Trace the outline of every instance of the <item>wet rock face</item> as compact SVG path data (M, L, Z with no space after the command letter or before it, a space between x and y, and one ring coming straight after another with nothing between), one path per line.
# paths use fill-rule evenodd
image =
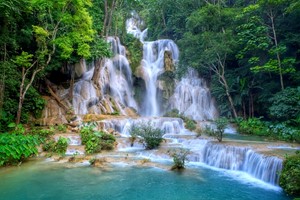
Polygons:
M175 70L175 68L174 63L172 57L172 53L171 51L167 51L167 49L164 53L164 68L167 73L169 71L174 72Z
M65 110L59 106L57 102L49 97L43 97L46 101L47 103L43 111L42 116L40 119L38 119L36 123L40 125L51 125L64 124L68 122L66 116L67 118L67 114Z

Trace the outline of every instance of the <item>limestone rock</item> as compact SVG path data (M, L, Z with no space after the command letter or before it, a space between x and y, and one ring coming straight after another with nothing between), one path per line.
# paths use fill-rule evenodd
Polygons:
M170 51L165 51L164 54L164 67L165 71L169 71L173 72L175 69L173 62L172 56L172 52Z

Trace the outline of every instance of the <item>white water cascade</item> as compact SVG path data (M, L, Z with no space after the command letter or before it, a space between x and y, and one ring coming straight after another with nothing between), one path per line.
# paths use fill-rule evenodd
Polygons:
M145 117L143 118L133 119L129 118L125 119L112 119L99 122L100 127L107 130L113 129L119 132L122 136L126 138L130 136L129 130L133 125L144 124L151 124L154 128L159 128L165 132L164 136L165 140L164 147L166 149L182 147L190 150L190 154L188 158L189 161L195 163L203 163L212 167L235 171L238 171L246 173L257 179L261 180L272 185L278 186L279 176L278 172L280 172L282 168L282 160L273 156L267 156L258 153L247 147L239 147L220 144L204 139L195 138L195 134L184 128L182 119L176 118L154 118ZM171 159L167 154L167 153L162 150L159 152L155 151L143 151L139 152L140 156L155 160L158 160L162 158L167 159ZM120 150L125 149L129 151L136 150L135 147L131 147L129 142L126 147L122 146ZM138 150L142 150L143 146L139 146Z
M170 108L172 109L176 109L182 114L194 120L200 121L207 120L213 120L217 118L218 114L215 104L206 83L203 79L199 78L198 73L194 70L190 68L187 73L176 86L175 91L173 95L169 100Z
M199 150L195 149L189 159L190 161L197 162L202 162L210 166L231 170L237 171L241 171L245 172L258 179L273 185L278 185L279 181L279 176L278 172L280 172L282 168L282 160L276 157L272 156L265 156L261 154L257 153L252 150L248 148L243 147L229 146L207 142L204 147Z
M143 22L135 12L132 12L132 17L126 21L127 33L131 34L135 37L139 39L143 44L143 58L141 62L141 69L143 78L145 82L146 87L146 91L142 106L140 113L144 116L159 116L161 113L160 109L158 95L157 97L158 89L157 91L158 86L157 77L165 71L164 60L165 53L166 51L170 52L173 60L174 64L178 61L179 57L179 51L177 45L172 40L166 39L159 40L155 41L144 41L147 34L147 29L141 31L140 27L143 27Z
M111 48L114 56L112 59L105 58L102 62L97 62L100 66L100 75L96 81L96 84L91 81L94 73L95 65L88 71L84 73L80 81L75 84L74 90L73 107L76 114L84 114L91 113L95 114L119 112L126 115L123 107L129 107L133 108L137 110L138 108L136 103L133 97L132 86L132 74L130 66L125 54L125 47L121 45L119 38L115 37L109 37L107 41L111 44ZM95 85L101 86L101 88L97 88Z
M149 42L144 42L143 51L142 69L146 86L146 94L144 98L144 102L142 106L143 109L141 113L145 116L158 116L161 114L160 109L159 102L157 94L157 77L165 71L164 66L164 55L165 51L171 52L172 57L173 61L177 61L179 57L179 51L177 45L171 40L164 39L166 40L160 40Z

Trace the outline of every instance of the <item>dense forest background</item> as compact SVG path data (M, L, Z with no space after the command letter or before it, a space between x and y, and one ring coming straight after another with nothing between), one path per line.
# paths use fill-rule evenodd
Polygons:
M180 62L176 68L178 77L182 76L189 67L195 68L202 76L208 80L222 116L236 118L251 119L255 117L280 124L284 127L297 127L300 123L300 72L299 67L300 49L300 2L295 0L154 0L51 0L0 0L0 130L6 130L9 123L13 121L27 123L33 117L38 117L46 102L40 96L49 94L47 80L59 84L65 84L68 88L74 84L74 74L64 71L82 58L91 60L96 58L109 57L111 53L104 39L110 35L118 36L124 45L131 51L131 61L134 62L141 53L136 46L137 40L126 33L126 21L130 16L131 11L135 10L143 19L148 30L148 39L171 38L178 44L180 51Z

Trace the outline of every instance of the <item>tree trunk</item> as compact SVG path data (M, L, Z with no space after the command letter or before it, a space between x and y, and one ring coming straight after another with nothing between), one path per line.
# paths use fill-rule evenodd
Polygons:
M108 21L106 29L106 37L108 37L112 21L112 18L116 3L116 0L113 0L112 2L111 9L110 9Z
M276 49L277 49L276 52L277 62L278 60L279 74L280 78L281 90L284 90L284 86L282 70L282 65L280 55L278 51L278 44L276 30L275 28L274 15L272 10L270 10L270 14L269 16L271 20L271 28L272 26L273 37Z
M106 32L106 27L108 16L108 4L107 0L104 0L104 10L105 8L104 14L105 14L104 18L103 27L101 35L104 36Z
M25 67L22 67L22 79L19 92L19 101L17 113L16 120L16 124L19 124L20 123L22 108L23 103L24 99L23 94L24 87L25 77L26 79L25 72Z

